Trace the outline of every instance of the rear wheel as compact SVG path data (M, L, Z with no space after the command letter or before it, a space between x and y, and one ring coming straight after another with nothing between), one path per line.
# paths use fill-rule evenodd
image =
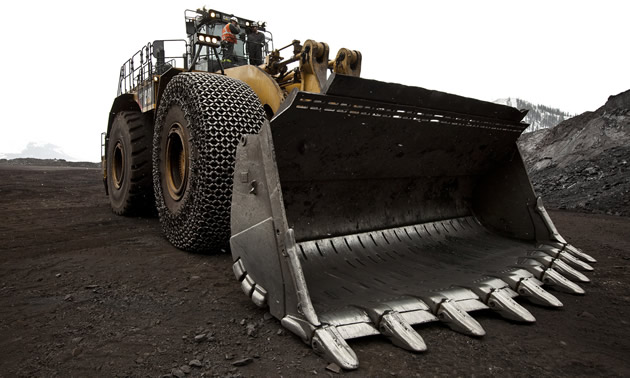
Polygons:
M116 115L108 136L107 153L106 157L107 167L107 185L110 202L113 212L120 215L140 215L151 212L154 207L154 198L152 186L151 148L152 132L150 125L146 124L144 115L138 111L121 111Z
M205 73L183 73L173 78L169 83L160 103L156 119L153 146L153 180L158 213L165 235L173 245L181 249L198 252L214 252L227 247L230 235L230 213L234 159L237 144L243 134L257 133L265 119L265 113L256 94L243 82L223 76Z

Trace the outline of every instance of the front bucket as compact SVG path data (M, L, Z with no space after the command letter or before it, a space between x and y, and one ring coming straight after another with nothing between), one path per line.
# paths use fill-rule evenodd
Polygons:
M270 123L265 124L258 135L245 135L237 151L232 208L232 250L235 273L247 295L258 305L268 305L271 313L319 353L347 369L357 368L359 362L345 340L368 335L384 334L396 345L417 352L427 347L411 325L440 320L459 332L481 337L485 332L467 312L488 308L511 320L533 322L533 314L512 299L523 295L536 303L557 307L563 304L540 287L543 283L573 293L583 292L579 286L565 277L585 279L578 271L589 257L568 244L558 233L532 188L515 141L527 125L520 122L525 113L507 107L429 90L333 74L323 94L293 92Z

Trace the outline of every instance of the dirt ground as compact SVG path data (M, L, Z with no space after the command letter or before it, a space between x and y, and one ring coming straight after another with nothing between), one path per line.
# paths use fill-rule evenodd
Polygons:
M588 293L581 297L553 292L566 305L560 310L552 310L521 302L538 318L536 324L525 326L505 321L491 313L474 313L488 334L482 338L469 338L434 322L418 329L430 349L423 354L413 354L393 346L386 338L376 337L349 341L361 361L358 371L336 373L326 369L327 363L261 309L256 308L242 292L232 273L230 255L207 256L190 254L175 249L162 237L158 219L122 218L110 212L98 169L51 167L19 167L0 164L0 351L0 376L158 377L171 375L191 377L210 376L230 377L289 376L594 376L630 376L630 270L630 217L552 211L551 215L564 237L597 259L596 270L588 274L593 283L583 285Z

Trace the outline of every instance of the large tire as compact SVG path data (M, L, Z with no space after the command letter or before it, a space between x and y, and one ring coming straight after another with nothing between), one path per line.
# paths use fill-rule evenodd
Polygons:
M107 186L111 207L114 213L121 215L145 215L154 211L154 199L152 177L151 150L152 142L152 125L146 121L146 117L139 111L121 111L116 115L109 133L106 153L107 173Z
M153 147L153 182L159 219L167 239L177 248L194 252L217 252L227 249L230 233L230 214L234 161L237 144L243 134L257 133L265 120L265 113L258 98L251 88L242 82L225 76L207 73L182 73L173 78L169 83L160 103L155 124Z

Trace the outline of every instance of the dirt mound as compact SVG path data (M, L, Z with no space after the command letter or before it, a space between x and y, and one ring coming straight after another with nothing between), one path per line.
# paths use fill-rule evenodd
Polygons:
M610 97L605 105L593 112L587 112L563 122L554 128L525 134L519 139L519 145L533 184L537 194L541 195L548 207L626 216L630 214L630 90Z

